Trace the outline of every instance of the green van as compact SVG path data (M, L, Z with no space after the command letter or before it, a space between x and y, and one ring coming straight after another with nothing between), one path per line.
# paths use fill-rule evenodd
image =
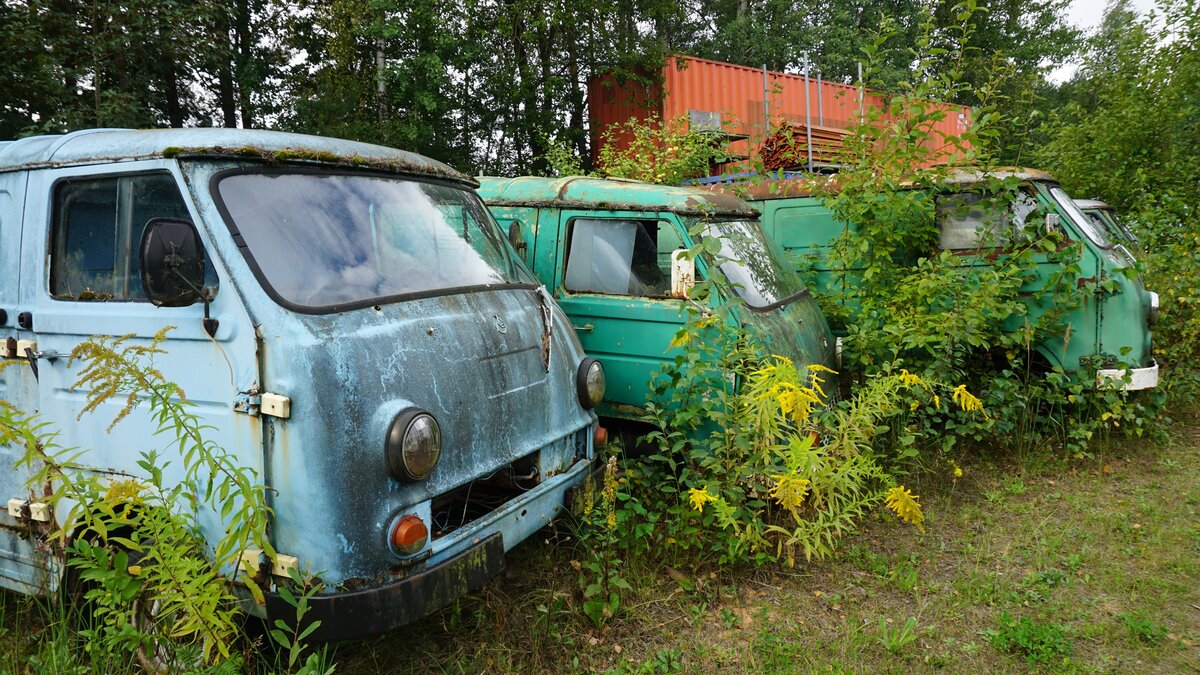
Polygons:
M1070 325L1070 340L1050 339L1035 347L1047 364L1078 372L1084 362L1099 362L1098 379L1122 380L1125 390L1156 388L1158 381L1158 365L1152 357L1150 328L1158 318L1158 295L1145 289L1137 276L1123 271L1135 266L1135 259L1110 230L1088 217L1048 173L1029 169L1007 169L985 173L964 168L950 173L935 199L940 249L961 253L964 266L989 265L994 257L986 255L988 248L1003 241L1006 233L1024 228L1026 218L1037 213L1044 214L1044 227L1059 229L1069 239L1084 244L1077 286L1092 297L1063 319ZM837 221L804 179L788 179L749 186L750 203L761 211L763 229L769 238L783 247L795 267L814 272L819 291L837 298L845 287L857 283L855 270L834 270L828 258L838 237L855 225ZM1017 195L1010 203L990 205L981 200L984 184L997 179L1017 180ZM1037 254L1039 284L1058 268L1052 256ZM1036 318L1049 308L1030 306L1030 316Z
M1075 199L1076 204L1084 214L1090 218L1096 225L1107 230L1113 239L1131 244L1137 244L1137 239L1129 229L1117 216L1113 208L1105 202L1097 200Z
M686 320L687 289L697 280L720 274L745 303L731 314L773 354L786 356L798 364L835 365L834 341L823 314L801 281L760 228L756 211L740 199L699 189L655 185L636 181L577 177L548 178L532 177L503 178L481 177L479 193L525 262L548 288L572 322L588 354L603 361L607 378L605 400L598 408L600 415L627 420L640 420L647 403L650 375L675 356L668 346ZM718 239L723 247L716 257L704 253L695 261L679 254L695 245L699 232Z

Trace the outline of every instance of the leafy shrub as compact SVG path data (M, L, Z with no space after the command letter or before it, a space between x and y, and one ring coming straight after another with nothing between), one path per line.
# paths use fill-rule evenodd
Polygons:
M721 134L690 131L688 118L684 115L666 120L653 118L643 121L632 119L620 124L611 126L603 132L603 140L598 157L598 174L604 177L629 178L657 184L677 185L689 179L708 175L711 164L726 161L729 155Z
M998 621L998 629L985 631L993 646L1003 651L1022 655L1029 665L1048 665L1065 661L1073 652L1073 644L1061 625L1053 623L1045 624L1036 622L1024 616L1014 619L1005 611Z

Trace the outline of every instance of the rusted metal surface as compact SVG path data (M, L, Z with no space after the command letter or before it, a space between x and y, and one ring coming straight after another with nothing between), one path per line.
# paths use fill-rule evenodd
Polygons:
M548 178L529 176L510 178L488 177L480 177L481 187L490 206L506 206L587 210L599 208L608 211L658 211L689 215L734 216L755 216L758 212L734 195L692 188L665 186L629 180L600 179L584 177Z
M707 185L701 188L717 193L735 196L745 200L758 201L798 198L838 194L841 182L837 174L774 179L764 176L741 182L733 181ZM992 180L1013 179L1022 182L1042 181L1047 182L1056 182L1052 175L1045 171L1023 167L1001 167L985 171L971 167L956 167L949 170L940 182L949 187L958 187L982 184ZM910 181L903 186L914 187Z
M456 555L437 568L420 571L374 590L356 590L333 596L319 596L309 599L307 612L297 630L303 630L319 620L321 624L308 636L315 642L327 642L368 637L420 619L480 586L503 570L505 549L501 534L497 533L485 539L480 545ZM273 626L278 618L293 627L296 623L296 609L275 592L267 595L267 616Z
M0 145L0 172L95 164L104 164L162 158L199 159L234 159L247 162L282 163L306 163L441 178L476 186L472 178L442 163L408 152L370 144L289 133L213 128L190 129L127 130L123 129L88 130L57 136L36 136Z

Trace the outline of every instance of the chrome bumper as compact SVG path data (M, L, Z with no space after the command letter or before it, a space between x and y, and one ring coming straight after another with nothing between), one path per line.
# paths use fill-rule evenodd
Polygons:
M1159 367L1156 361L1150 367L1131 369L1102 369L1097 371L1097 387L1120 385L1124 391L1132 391L1148 389L1157 387ZM1126 374L1128 374L1129 381L1125 383Z

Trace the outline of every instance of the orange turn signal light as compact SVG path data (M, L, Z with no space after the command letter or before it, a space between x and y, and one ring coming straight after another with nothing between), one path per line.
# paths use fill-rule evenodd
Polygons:
M411 555L420 551L428 541L428 529L424 522L416 515L405 515L396 522L392 529L390 540L395 551L403 555Z

